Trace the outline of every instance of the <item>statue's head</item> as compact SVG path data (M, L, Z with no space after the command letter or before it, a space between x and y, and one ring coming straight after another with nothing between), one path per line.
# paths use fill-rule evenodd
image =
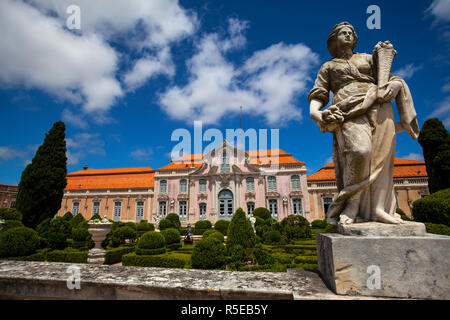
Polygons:
M356 47L358 39L354 28L350 23L346 22L342 22L334 26L328 37L327 42L327 48L330 53L333 57L336 57L337 53L338 46L340 45L339 41L346 41L343 35L342 39L340 34L350 33L351 35L350 39L351 43L350 43L352 50Z

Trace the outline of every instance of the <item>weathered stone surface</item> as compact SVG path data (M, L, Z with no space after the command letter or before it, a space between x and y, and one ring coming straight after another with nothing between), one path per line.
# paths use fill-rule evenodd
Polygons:
M387 237L392 236L426 236L426 226L422 223L405 221L400 224L390 224L375 222L369 222L349 224L338 224L337 232L344 235L373 236L383 236Z
M424 236L404 237L378 237L346 236L338 234L326 234L316 233L318 260L320 274L328 287L338 294L427 299L450 299L450 237L428 234ZM377 267L380 272L380 287L377 288L376 283L371 281Z
M285 273L259 272L240 272L176 269L132 267L100 265L36 262L8 261L0 261L0 298L39 298L72 299L177 299L181 300L190 299L263 299L267 300L286 299L336 299L336 295L331 292L324 284L317 273L300 270L291 270ZM68 289L67 280L70 275L67 271L68 267L74 265L80 268L81 290Z

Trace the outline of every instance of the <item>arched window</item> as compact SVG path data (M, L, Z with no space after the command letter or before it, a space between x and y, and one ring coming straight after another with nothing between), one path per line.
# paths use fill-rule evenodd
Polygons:
M200 179L199 182L199 192L201 193L205 193L206 191L206 180L204 179Z
M249 192L254 192L255 190L254 183L254 179L253 177L249 177L247 178L246 179L246 191Z
M233 214L233 195L231 191L226 189L220 192L218 196L219 204L219 218L230 219L232 219L231 218Z
M160 193L167 193L167 180L161 180L160 183Z
M180 179L180 188L179 192L182 193L186 193L187 191L187 181L186 179L182 179L181 181Z
M294 175L292 176L291 177L291 189L294 190L300 190L301 186L300 188L300 179L299 175Z
M267 179L268 184L267 187L268 191L276 191L277 189L276 177L274 176L269 176Z

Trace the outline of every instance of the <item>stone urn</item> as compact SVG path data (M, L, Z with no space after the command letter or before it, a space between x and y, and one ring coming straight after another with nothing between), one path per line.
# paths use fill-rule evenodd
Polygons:
M101 243L106 239L106 235L110 232L112 223L104 220L100 222L89 222L88 225L89 226L88 231L92 236L92 240L95 242L95 247L90 250L88 256L87 260L88 264L103 264L105 260L105 255L106 251L101 247Z

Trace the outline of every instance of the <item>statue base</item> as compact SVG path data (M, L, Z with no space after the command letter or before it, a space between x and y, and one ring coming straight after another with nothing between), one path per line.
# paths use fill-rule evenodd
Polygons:
M106 251L102 249L94 248L89 251L87 261L88 264L104 264Z
M347 224L338 224L337 228L337 232L344 235L367 236L387 236L385 237L394 236L426 236L426 228L423 223L415 222L405 221L400 224L389 224L377 222L370 222Z
M323 281L331 290L340 295L353 295L404 298L431 299L450 299L450 237L431 234L420 236L350 236L333 233L316 233L317 250L319 271Z

